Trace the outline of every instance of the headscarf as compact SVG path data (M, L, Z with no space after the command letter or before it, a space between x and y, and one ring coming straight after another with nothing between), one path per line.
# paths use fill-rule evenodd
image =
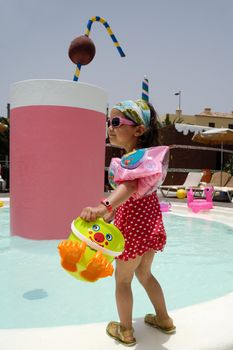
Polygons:
M112 109L116 109L123 113L126 117L134 122L139 125L143 124L147 129L150 125L150 117L151 115L150 110L148 105L144 100L140 99L135 101L129 100L123 101L117 104Z

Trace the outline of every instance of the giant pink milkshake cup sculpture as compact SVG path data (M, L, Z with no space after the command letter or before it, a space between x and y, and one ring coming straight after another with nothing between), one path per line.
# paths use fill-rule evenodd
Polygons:
M10 152L11 170L10 175L11 197L11 234L33 239L59 239L66 238L70 228L70 223L78 214L84 206L94 204L102 198L104 189L105 139L107 97L105 92L98 87L73 81L57 80L26 80L13 84L11 96L11 148Z

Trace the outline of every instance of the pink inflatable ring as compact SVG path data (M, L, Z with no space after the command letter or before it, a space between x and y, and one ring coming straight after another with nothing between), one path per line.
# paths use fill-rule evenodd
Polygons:
M160 202L160 208L162 212L168 212L169 211L171 207L171 203L165 202Z
M188 206L194 213L198 213L200 211L208 210L213 208L212 193L213 195L213 187L212 186L208 187L205 187L204 191L206 199L194 199L194 194L191 187L190 190L189 188L187 195L187 204Z

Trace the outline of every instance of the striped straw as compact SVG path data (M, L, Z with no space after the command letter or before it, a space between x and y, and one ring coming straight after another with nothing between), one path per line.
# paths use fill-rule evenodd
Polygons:
M149 102L149 83L147 77L145 76L143 81L142 84L142 99L147 102Z
M108 23L103 17L95 16L88 21L88 22L85 34L87 36L89 36L93 22L101 22L105 27L108 32L121 57L125 57L125 54L120 46L120 45L112 31L112 30ZM78 63L77 66L75 74L73 79L74 81L78 81L81 69L81 64Z
M77 63L75 74L73 80L74 81L78 81L78 79L80 74L81 68L82 65L79 63Z

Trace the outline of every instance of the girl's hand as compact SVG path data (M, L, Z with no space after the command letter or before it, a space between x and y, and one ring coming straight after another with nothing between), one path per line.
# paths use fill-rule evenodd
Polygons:
M115 213L116 210L113 210L113 211L109 213L109 212L104 215L103 219L108 223L109 223L114 219Z
M85 207L82 211L80 215L80 217L86 221L95 221L98 217L102 217L106 215L107 213L108 212L106 207L102 204L98 205L100 206L94 207Z

